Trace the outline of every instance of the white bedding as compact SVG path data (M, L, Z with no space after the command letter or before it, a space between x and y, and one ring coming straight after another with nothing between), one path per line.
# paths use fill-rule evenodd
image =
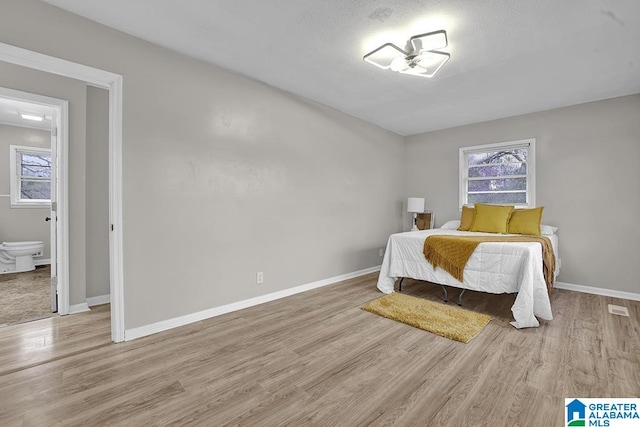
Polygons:
M495 235L488 233L465 232L454 230L433 229L425 231L397 233L389 237L377 286L381 292L388 294L393 292L396 279L401 277L417 279L450 286L491 293L518 293L511 310L515 321L510 323L517 328L536 327L540 325L535 316L547 320L552 319L549 297L543 273L541 244L533 242L483 242L476 249L470 258L464 270L464 281L460 282L440 267L434 269L426 260L423 253L423 245L427 236L436 234L459 235ZM550 235L551 241L557 261L558 258L558 241L556 235Z

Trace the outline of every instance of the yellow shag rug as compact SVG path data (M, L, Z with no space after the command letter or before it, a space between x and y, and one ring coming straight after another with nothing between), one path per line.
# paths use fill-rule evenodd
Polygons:
M379 298L362 307L363 310L445 337L466 343L478 335L491 319L488 315L477 313L457 307L443 304L395 292Z

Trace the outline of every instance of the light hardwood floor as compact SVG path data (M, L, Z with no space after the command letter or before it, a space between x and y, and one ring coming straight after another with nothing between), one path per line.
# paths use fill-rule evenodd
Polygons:
M563 425L564 397L640 397L640 303L555 289L551 296L555 320L542 323L538 329L516 330L508 324L514 296L465 293L465 307L492 315L495 319L469 344L461 344L360 310L361 305L382 295L375 288L377 274L373 274L125 343L109 343L109 307L104 305L87 313L44 320L0 330L0 426L186 425L316 426L542 426ZM403 284L403 292L437 301L442 297L440 287L409 280ZM627 306L632 317L619 317L607 313L607 303ZM454 301L458 291L452 290L449 297Z

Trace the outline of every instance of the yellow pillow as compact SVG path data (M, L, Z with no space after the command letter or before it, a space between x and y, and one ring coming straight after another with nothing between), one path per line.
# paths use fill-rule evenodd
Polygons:
M511 234L540 235L540 224L542 215L543 207L537 207L539 208L527 209L516 209L513 211L509 220L508 232Z
M468 231L470 228L474 218L475 214L475 209L471 207L463 206L461 215L460 224L457 230L462 231Z
M514 209L514 206L491 205L475 203L475 207L476 213L472 224L469 231L499 233L507 234L509 219L511 214Z

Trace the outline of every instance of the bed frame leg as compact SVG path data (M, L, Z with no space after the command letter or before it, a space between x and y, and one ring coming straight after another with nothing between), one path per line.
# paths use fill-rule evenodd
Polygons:
M458 303L459 306L462 306L463 295L466 290L467 289L463 289L459 296Z
M448 302L448 292L447 288L443 285L441 285L444 292L444 302Z
M401 292L402 290L402 283L404 279L404 278L403 276L400 280L398 287L398 291Z

